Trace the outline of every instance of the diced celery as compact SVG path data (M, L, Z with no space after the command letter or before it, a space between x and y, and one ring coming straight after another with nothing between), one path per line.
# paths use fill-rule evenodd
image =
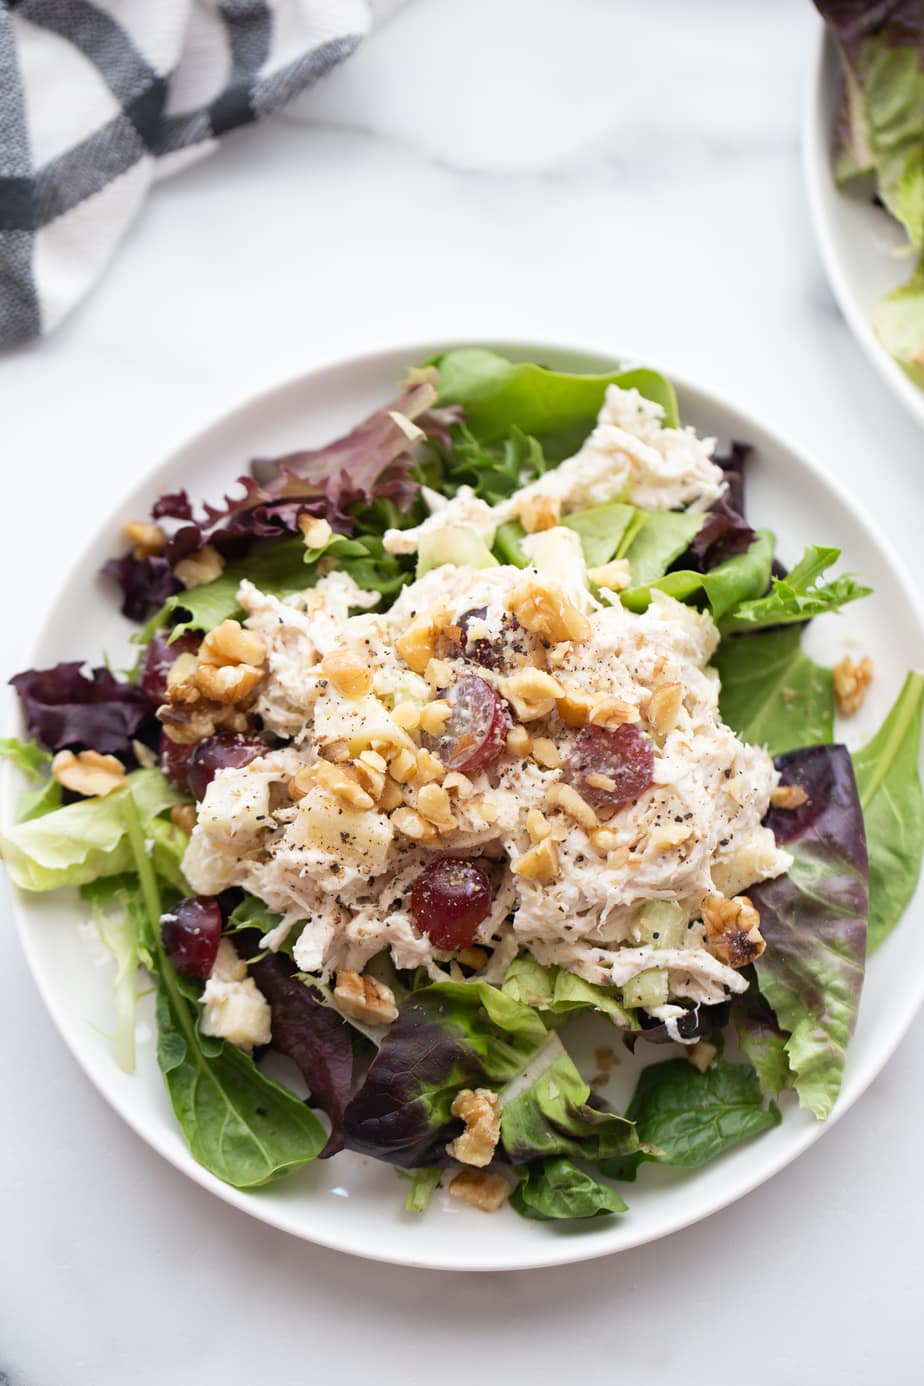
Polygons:
M673 901L651 900L645 903L639 911L638 924L640 943L661 949L682 947L686 937L688 914L684 907Z
M666 1004L668 1000L669 990L669 979L666 969L655 968L643 971L625 983L622 989L623 1002L626 1006L649 1008Z

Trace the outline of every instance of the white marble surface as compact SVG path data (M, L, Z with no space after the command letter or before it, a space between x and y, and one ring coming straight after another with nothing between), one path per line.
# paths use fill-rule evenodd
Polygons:
M37 613L53 599L59 566L127 482L195 428L246 395L331 357L404 339L505 334L583 341L683 369L771 420L839 473L920 571L920 433L875 378L835 310L812 243L800 174L797 126L816 27L809 0L567 0L413 0L354 59L275 129L244 133L214 159L159 189L101 289L53 339L0 360L6 519L0 557L5 592L4 659L9 673L26 663ZM103 1104L64 1049L40 1004L5 916L0 1001L5 1052L0 1177L3 1234L0 1361L13 1386L152 1386L265 1381L284 1386L314 1377L401 1384L426 1374L450 1386L502 1377L628 1376L658 1384L704 1370L712 1386L748 1379L752 1386L860 1386L911 1373L919 1357L924 1209L919 1193L924 1064L918 1035L909 1038L861 1104L795 1165L739 1205L667 1241L602 1262L558 1270L464 1278L348 1261L260 1226L191 1185L142 1145Z

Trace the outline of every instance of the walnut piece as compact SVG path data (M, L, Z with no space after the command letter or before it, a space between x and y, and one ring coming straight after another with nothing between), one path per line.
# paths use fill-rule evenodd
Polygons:
M452 1103L451 1114L465 1123L465 1131L447 1145L447 1153L461 1163L481 1168L491 1163L500 1135L501 1104L499 1094L489 1089L462 1089Z
M123 786L126 781L125 768L116 757L91 750L85 750L76 754L68 749L55 754L51 764L51 777L69 790L87 797L102 797Z
M531 666L526 666L513 674L499 681L500 692L510 702L521 721L535 720L548 715L564 692L559 682L549 673Z
M560 503L557 498L540 494L533 494L525 497L521 502L519 508L519 518L527 534L542 531L555 527L560 521Z
M592 724L599 725L609 728L615 728L628 723L634 723L640 720L638 709L628 702L611 695L605 695L595 701L592 707L589 720Z
M391 815L391 821L397 831L414 841L423 842L433 842L437 836L436 828L413 809L403 806L395 809Z
M540 737L533 740L532 754L535 761L544 768L551 769L560 768L561 760L557 746L551 738L545 737Z
M175 826L188 835L190 835L195 827L197 819L196 807L191 804L181 804L172 806L170 813L171 820Z
M588 832L598 827L598 819L595 811L580 794L577 790L571 786L558 781L550 785L546 792L546 803L549 807L560 809Z
M523 854L511 862L511 870L523 878L539 884L547 884L556 878L559 868L559 862L557 845L551 836L547 836Z
M579 728L585 725L588 721L595 702L593 696L579 689L566 689L562 696L557 700L556 705L559 716L566 726Z
M431 735L440 736L446 723L452 716L452 707L449 701L445 699L438 699L430 702L421 709L419 715L419 724L423 731Z
M211 701L226 704L238 704L246 700L263 678L265 671L248 663L228 664L217 665L203 662L195 671L189 683Z
M341 1012L352 1019L375 1025L391 1024L397 1017L398 1011L394 994L387 985L370 976L358 974L354 971L342 970L337 973L333 995Z
M686 1047L685 1056L690 1063L701 1073L705 1073L714 1063L718 1052L717 1047L708 1041L701 1039L691 1046Z
M188 589L209 583L220 577L225 565L224 559L213 546L206 544L203 548L176 563L173 568L174 576Z
M205 635L199 648L198 655L200 665L228 666L247 665L257 666L265 663L267 655L266 643L258 633L244 629L236 619L226 619Z
M616 592L623 590L631 585L630 565L627 559L614 559L608 563L588 570L588 577L597 587Z
M128 521L123 527L123 534L133 547L132 551L135 558L140 560L161 554L167 546L167 536L163 528L158 524L140 521Z
M404 661L414 672L422 674L435 653L438 636L437 625L431 618L415 620L395 642L395 649Z
M506 748L509 753L519 758L527 756L532 751L532 741L525 727L518 725L514 725L507 734L506 741Z
M835 698L838 710L842 716L853 716L862 706L873 678L874 668L872 660L867 656L855 663L848 656L844 656L834 667L833 673Z
M338 693L347 698L357 698L369 693L372 687L373 677L372 671L356 652L347 646L340 646L330 651L321 662L320 671L323 677L327 679Z
M658 685L650 696L647 713L649 725L658 736L665 737L675 726L682 706L684 693L682 685L678 682L670 682Z
M805 789L799 785L778 785L770 792L770 803L772 807L784 810L794 810L808 801L808 795Z
M518 584L509 595L508 606L522 627L551 644L567 641L583 641L590 636L592 627L588 618L566 598L558 587L537 577L531 577Z
M706 929L708 945L716 958L733 968L739 969L755 961L763 952L766 945L759 928L760 914L747 896L736 896L730 899L720 895L711 895L702 904L702 916Z
M324 549L333 537L333 530L326 519L314 517L306 513L298 516L297 525L304 537L306 548L314 550Z
M467 1169L460 1172L450 1183L449 1190L452 1195L485 1212L497 1212L510 1195L511 1187L507 1180L499 1174L476 1169Z

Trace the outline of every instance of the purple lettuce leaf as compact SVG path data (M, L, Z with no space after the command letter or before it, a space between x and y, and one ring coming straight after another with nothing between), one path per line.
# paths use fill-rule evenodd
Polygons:
M127 618L137 622L144 621L160 608L167 599L181 588L181 584L174 578L169 560L161 555L138 559L130 551L121 557L108 560L100 572L114 579L121 587L123 595L121 611Z
M733 441L727 454L716 454L714 461L723 471L728 486L707 511L704 521L688 551L675 565L695 571L708 572L730 557L745 553L755 539L755 533L744 517L746 464L753 449L750 444Z
M105 668L94 668L88 677L82 671L82 664L78 661L61 663L49 669L25 671L9 679L21 701L29 734L50 751L90 749L117 756L127 763L135 763L131 745L154 710L140 688L119 680Z
M777 758L782 783L801 786L809 798L795 810L771 809L767 819L779 845L792 854L794 862L786 875L755 885L748 893L759 912L766 949L755 965L758 986L788 1038L784 1047L800 1103L822 1120L829 1114L841 1086L847 1046L854 1029L865 968L868 904L868 864L864 822L850 755L843 745L823 745L790 752Z
M350 1101L354 1059L351 1028L338 1012L321 1001L314 990L298 978L295 963L283 953L260 955L260 933L253 929L234 934L234 943L242 957L258 959L249 963L250 975L271 1006L272 1049L290 1058L300 1071L309 1089L309 1105L323 1111L331 1122L331 1132L320 1158L328 1158L344 1148L343 1122L347 1106Z

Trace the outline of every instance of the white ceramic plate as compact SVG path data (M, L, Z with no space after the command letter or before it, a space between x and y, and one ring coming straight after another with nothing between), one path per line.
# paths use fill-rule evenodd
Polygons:
M909 279L913 262L894 254L904 243L901 228L885 210L871 203L869 191L859 186L837 187L832 172L833 129L841 82L840 59L822 24L819 31L818 53L811 73L804 112L803 135L804 176L816 237L829 282L850 328L883 380L917 419L924 425L924 390L917 387L880 342L871 325L871 312L880 298Z
M147 1142L202 1186L254 1216L306 1239L359 1255L419 1266L459 1269L509 1269L575 1261L630 1247L675 1231L751 1191L805 1149L826 1129L790 1104L779 1127L692 1175L647 1166L628 1194L631 1210L622 1216L566 1226L523 1221L507 1209L491 1217L439 1195L424 1218L402 1212L404 1187L390 1168L350 1153L318 1163L274 1187L248 1195L221 1184L191 1159L177 1127L155 1062L151 1000L141 1004L137 1074L121 1074L100 1031L111 1022L110 973L74 895L65 893L18 898L17 915L23 945L42 994L68 1046L100 1092ZM107 650L116 664L130 632L116 612L112 593L96 576L102 561L118 548L119 521L145 512L157 494L186 485L195 499L220 496L250 457L326 442L393 395L407 365L427 358L438 346L417 345L348 361L308 375L255 399L202 433L127 496L70 573L34 653L38 667ZM790 561L809 541L841 544L847 565L874 584L877 596L850 608L848 617L818 622L810 632L810 650L830 662L843 653L845 632L875 659L877 677L868 705L849 727L851 743L862 742L888 708L909 665L924 661L924 622L914 592L883 541L822 471L749 417L695 387L678 381L683 419L706 433L749 440L758 445L749 492L750 514L779 533L782 556ZM877 1074L911 1022L924 992L924 931L917 903L901 927L902 966L890 965L895 936L872 962L836 1117L842 1114ZM610 368L613 358L537 344L500 345L510 355L579 370ZM11 773L4 776L0 813L9 822L18 788ZM612 1097L624 1102L632 1083L632 1060L621 1063ZM586 1044L614 1039L610 1030L582 1036ZM649 1060L667 1057L664 1048L639 1046Z

